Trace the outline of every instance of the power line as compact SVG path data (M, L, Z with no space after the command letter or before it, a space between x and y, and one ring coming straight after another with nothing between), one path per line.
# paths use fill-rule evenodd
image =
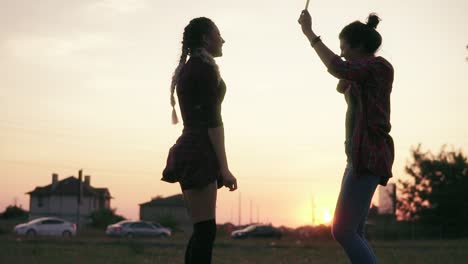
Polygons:
M94 171L103 175L127 175L131 174L136 175L153 176L160 172L154 171L143 171L128 169L124 169L114 170L107 168L92 166L80 166L68 164L53 162L28 161L12 160L0 159L0 163L5 163L15 165L20 165L29 167L46 168L54 169L59 168L74 170L81 168L88 170ZM312 181L317 182L317 178L313 177L289 178L290 177L279 178L275 178L258 176L255 178L251 178L247 181L252 182L259 182L273 184L282 184L286 183L297 184L303 184L306 182ZM163 161L161 164L164 165Z
M54 170L58 167L59 168L74 170L81 168L80 166L73 165L61 163L43 163L31 161L20 161L8 160L0 159L0 163L20 164L29 167L50 168ZM136 175L155 176L156 172L147 171L129 170L122 169L116 170L109 169L105 168L93 167L82 167L89 171L93 171L99 174L104 175L127 175L131 174Z

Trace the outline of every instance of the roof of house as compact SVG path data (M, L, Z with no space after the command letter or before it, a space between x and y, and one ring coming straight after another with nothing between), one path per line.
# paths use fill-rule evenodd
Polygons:
M41 187L37 187L32 191L25 193L32 195L42 195L46 196L55 195L71 195L75 196L79 194L80 184L80 180L75 177L71 176L69 177L57 182L56 184L50 184L46 186ZM83 182L82 185L82 192L83 196L95 196L107 198L112 198L108 189L109 188L95 188Z
M154 198L150 201L145 203L140 204L140 206L183 206L181 207L185 206L183 196L182 194L179 194L171 196L165 198L163 197L157 196L159 197Z

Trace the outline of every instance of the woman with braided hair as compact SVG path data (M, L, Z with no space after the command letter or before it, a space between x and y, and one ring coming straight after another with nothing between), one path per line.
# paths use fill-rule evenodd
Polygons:
M193 232L186 249L185 258L185 264L206 264L211 263L212 249L216 234L215 210L216 206L217 189L225 186L231 191L237 190L237 181L229 169L225 151L223 122L221 115L221 106L226 90L226 86L220 75L219 69L213 57L222 57L222 46L224 42L216 25L209 18L202 17L191 20L185 28L183 36L181 58L172 78L171 89L172 121L175 125L178 121L175 109L176 102L174 95L176 91L183 121L184 129L174 146L170 149L163 175L162 180L171 183L178 182L181 187L186 205L193 224Z
M386 185L392 174L392 166L394 158L394 146L392 138L389 134L391 129L390 120L390 97L394 75L393 67L386 59L374 55L382 43L382 36L375 30L380 20L377 15L371 13L366 24L356 21L344 27L339 35L340 41L341 55L345 61L330 50L312 30L312 20L308 10L303 10L298 21L304 34L309 40L312 47L333 76L339 79L337 90L344 95L348 108L346 116L345 152L347 156L347 162L335 211L332 229L332 235L344 249L352 263L366 264L371 263L376 263L376 258L364 235L364 228L372 197L378 184Z

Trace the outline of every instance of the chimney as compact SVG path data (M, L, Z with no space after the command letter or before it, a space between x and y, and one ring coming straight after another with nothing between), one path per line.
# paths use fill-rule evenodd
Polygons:
M90 177L91 176L87 175L85 177L85 185L90 186Z
M52 189L55 189L56 185L57 187L58 181L58 175L57 173L53 173L52 176Z

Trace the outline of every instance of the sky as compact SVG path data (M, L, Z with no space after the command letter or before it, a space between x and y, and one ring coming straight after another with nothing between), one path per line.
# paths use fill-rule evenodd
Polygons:
M113 198L110 205L127 218L138 219L138 205L158 195L167 196L180 193L179 185L160 181L168 150L181 133L182 125L172 125L170 119L169 89L171 77L180 55L183 29L193 17L206 16L215 22L226 42L223 48L224 56L216 59L228 90L222 107L229 167L238 180L239 190L233 193L224 188L218 193L217 221L238 223L238 200L242 202L241 223L246 225L250 220L294 227L311 223L313 199L318 223L327 221L333 213L345 164L344 143L344 120L346 104L342 95L335 91L337 80L330 76L302 34L297 20L306 0L270 1L236 0L163 1L155 0L0 0L0 165L1 171L0 210L15 202L29 209L29 197L26 192L51 183L52 173L59 173L59 180L77 174L79 169L90 176L93 187L108 187ZM403 167L410 160L410 149L421 143L424 150L436 152L445 144L456 149L468 151L468 103L468 27L468 2L463 0L405 1L336 0L320 1L312 0L309 7L313 20L313 29L334 52L339 53L339 32L345 25L356 20L364 21L370 12L377 12L382 19L377 29L383 37L383 44L377 55L385 57L395 67L395 80L393 85L391 122L396 154L392 182L407 178Z

